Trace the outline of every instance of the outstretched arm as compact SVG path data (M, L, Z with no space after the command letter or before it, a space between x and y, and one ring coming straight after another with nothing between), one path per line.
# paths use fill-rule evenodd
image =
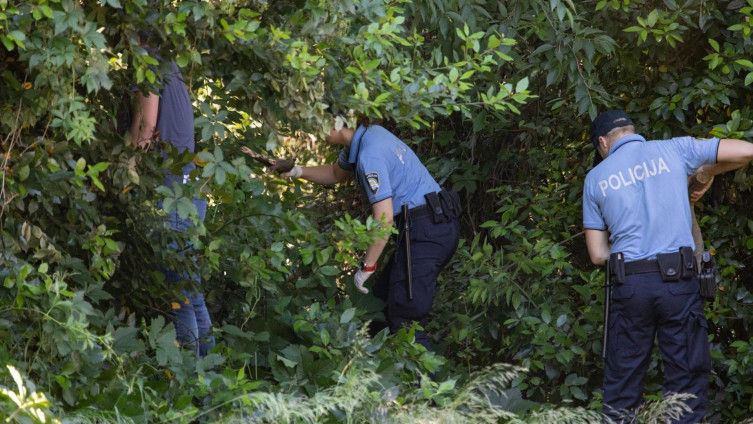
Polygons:
M734 139L722 139L720 141L717 153L717 163L703 165L697 169L695 173L689 178L690 198L691 205L699 200L706 191L710 188L714 176L726 172L740 168L753 160L753 144L742 140Z
M352 176L352 172L344 170L336 163L325 164L327 165L313 166L309 166L303 167L296 165L289 171L279 174L284 177L295 178L302 178L312 182L324 185L330 185L342 182Z
M734 139L722 139L720 141L717 153L717 163L704 165L697 170L705 175L712 176L717 175L728 171L740 168L753 160L753 144L742 140Z
M343 169L336 163L330 163L330 164L308 167L301 167L301 177L312 182L325 185L330 185L342 182L348 179L353 173Z

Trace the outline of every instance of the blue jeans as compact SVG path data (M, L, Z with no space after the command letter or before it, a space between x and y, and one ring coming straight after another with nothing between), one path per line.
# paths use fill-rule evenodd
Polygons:
M172 302L171 318L176 330L176 339L182 346L195 349L197 356L205 356L215 345L215 339L210 334L212 323L205 302L204 295L200 292L181 290L181 296ZM201 280L197 274L185 272L180 274L174 270L164 269L165 279L167 283L175 284L182 280L193 280L200 284ZM166 221L168 227L177 231L184 232L193 225L190 219L181 219L176 211L172 211ZM206 199L199 199L193 198L193 202L197 209L200 221L204 222L207 206ZM186 180L185 176L171 176L164 179L164 185L172 188L172 182L181 183ZM178 243L172 242L167 247L173 250L178 250ZM186 247L182 250L183 254L192 250L192 246L189 242Z
M182 346L196 350L197 356L205 356L215 345L215 339L210 333L212 324L202 292L181 291L181 296L172 302L171 318L176 330L176 339ZM187 272L182 279L176 271L165 270L166 283L175 283L188 277ZM200 278L194 274L194 279L200 283Z
M664 368L663 391L665 395L672 393L689 393L696 397L685 401L692 411L673 423L696 423L702 421L706 411L707 396L710 368L710 356L705 315L699 293L699 284L695 278L673 282L663 282L659 272L628 275L625 284L613 288L613 302L609 318L609 334L604 383L604 413L617 423L630 422L634 411L641 403L644 380L656 336Z

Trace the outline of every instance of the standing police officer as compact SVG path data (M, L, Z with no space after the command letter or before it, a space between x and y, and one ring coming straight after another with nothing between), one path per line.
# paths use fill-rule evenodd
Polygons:
M345 181L355 174L357 184L367 197L375 219L383 220L399 229L395 252L384 268L373 288L374 294L386 303L386 317L391 331L395 332L416 320L424 329L427 324L439 273L447 264L457 248L459 237L459 224L457 218L460 212L459 198L455 192L442 190L410 148L393 134L381 126L363 123L354 130L345 126L339 129L333 128L325 139L326 143L343 146L336 163L311 167L296 166L281 176L303 178L312 182L328 185ZM357 289L368 294L364 284L376 270L378 260L388 240L379 237L368 248L354 278ZM431 349L426 331L416 331L415 341Z
M741 167L753 159L753 144L739 140L715 138L704 140L682 137L659 141L648 141L634 132L634 126L624 110L612 110L600 114L591 125L591 140L596 150L593 169L586 176L583 199L584 224L588 251L593 264L603 264L609 259L613 290L611 310L606 324L609 329L605 367L603 404L605 414L617 422L630 422L631 415L640 404L644 378L656 336L664 366L663 393L688 393L695 396L686 402L693 412L682 417L677 423L693 423L701 421L705 415L710 364L707 327L695 272L696 264L692 250L691 220L687 187L689 175L695 171L710 176Z

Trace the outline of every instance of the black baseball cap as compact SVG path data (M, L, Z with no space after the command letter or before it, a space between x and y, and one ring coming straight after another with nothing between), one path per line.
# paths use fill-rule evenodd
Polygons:
M603 160L597 149L599 137L604 136L614 129L621 127L628 126L633 124L626 112L618 109L606 111L598 115L591 124L590 133L591 142L594 148L594 158L593 167L595 167Z

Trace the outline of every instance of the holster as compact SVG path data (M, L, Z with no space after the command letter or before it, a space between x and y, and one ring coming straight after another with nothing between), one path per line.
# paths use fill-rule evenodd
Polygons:
M610 254L608 264L611 280L612 285L621 285L625 283L625 265L624 256L622 252L616 252Z
M698 274L698 279L700 287L700 296L705 300L712 301L715 299L717 291L717 265L715 260L708 250L704 250L703 255L702 253L701 267Z

